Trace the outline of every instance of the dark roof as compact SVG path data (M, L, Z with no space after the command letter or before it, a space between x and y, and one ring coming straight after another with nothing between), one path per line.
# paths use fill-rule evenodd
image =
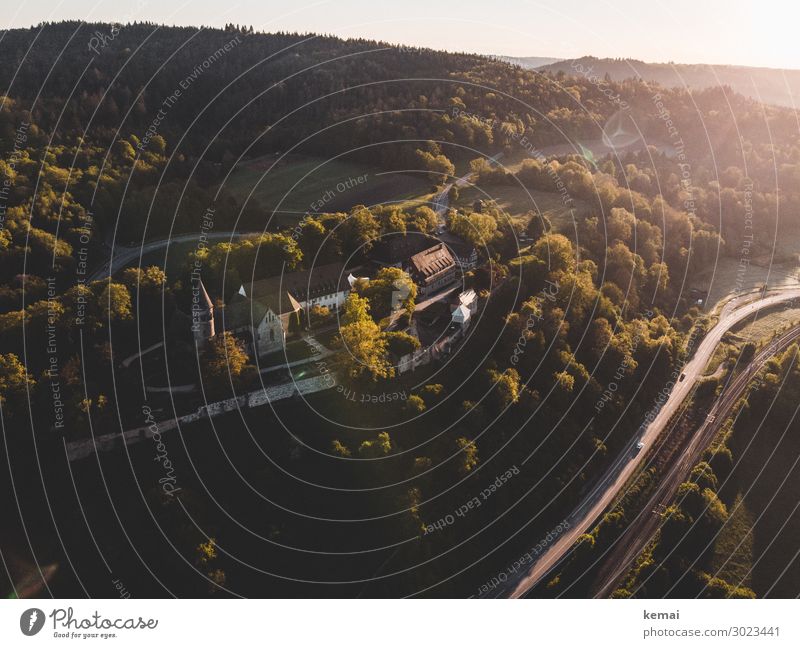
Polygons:
M383 236L373 246L369 254L371 259L387 265L392 265L404 262L414 255L437 243L436 239L421 233L412 231L405 233L390 233Z
M225 307L219 317L224 329L231 330L247 327L251 327L256 328L263 319L271 306L269 306L261 301L256 301L242 296L237 293ZM279 312L272 308L273 312Z
M289 293L298 303L313 298L329 295L342 291L349 290L348 274L343 263L335 263L317 266L307 270L290 273L255 281L249 287L245 289L248 297L259 300L266 300L273 299L281 293ZM288 302L279 306L293 310L292 305L286 300L280 300ZM273 308L276 313L289 311L278 311Z
M229 301L224 310L225 328L232 329L258 325L269 310L279 316L295 312L300 309L300 302L342 291L349 290L348 273L341 262L313 267L309 270L288 273L255 281L245 287L246 297L237 292Z
M414 255L410 258L410 263L413 273L416 273L425 278L430 277L455 265L453 257L446 245L439 243L438 244Z
M454 254L459 257L468 257L476 250L473 244L457 235L450 232L444 232L438 236L439 240L447 245Z
M440 340L442 336L446 331L452 320L450 310L446 303L442 302L435 302L427 307L423 312L414 315L417 326L418 337L424 348L428 348Z

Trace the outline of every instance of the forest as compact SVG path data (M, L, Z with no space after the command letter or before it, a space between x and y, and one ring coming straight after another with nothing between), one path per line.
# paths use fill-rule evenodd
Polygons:
M218 29L61 22L5 31L0 42L0 233L0 403L4 430L2 496L9 512L15 489L25 488L29 502L9 525L8 542L19 553L61 565L53 592L104 595L108 578L83 573L99 563L89 533L98 533L113 570L142 595L357 596L472 595L481 583L557 523L635 434L670 374L684 361L687 339L709 325L689 291L693 281L723 259L798 263L797 253L772 251L800 227L800 147L794 113L741 96L727 87L690 91L633 80L596 82L584 76L530 71L491 58L320 36L258 33L243 25ZM462 204L452 190L446 226L476 247L485 265L464 277L487 304L458 355L422 376L396 376L386 368L409 340L383 331L381 303L396 277L388 272L349 301L340 336L377 341L363 351L381 371L342 370L344 385L364 393L408 391L408 398L368 411L327 393L213 421L202 421L170 443L172 462L183 479L180 506L151 485L156 467L146 451L68 465L63 443L142 425L144 369L121 370L122 360L162 340L166 359L158 370L168 384L199 383L216 399L258 387L258 376L235 337L220 337L198 350L187 331L174 329L176 312L185 311L191 268L199 261L210 296L221 308L248 280L345 258L361 264L375 241L388 234L435 233L438 217L429 203L356 204L330 213L302 213L291 228L279 224L271 210L228 189L227 180L240 164L266 154L342 158L384 172L416 173L436 192L464 171L488 198L480 205ZM247 234L191 251L177 270L146 262L99 280L92 275L119 248L198 231L210 207L215 231ZM530 154L564 142L594 141L620 108L607 91L624 101L646 146L597 158L587 153ZM491 198L502 186L563 196L572 226L560 231L534 204L521 206L525 219L513 218ZM682 516L695 518L710 501L709 530L725 525L733 499L717 496L718 468L702 465L701 486L688 486ZM682 590L745 594L758 585L747 579L720 579L707 563ZM490 501L452 524L428 530L483 492L504 474ZM648 576L647 594L661 596L674 568L668 561ZM767 375L765 390L782 374L798 370L779 359ZM167 415L183 413L172 396L161 403ZM60 504L52 519L39 514L52 500ZM253 423L268 435L239 434ZM757 391L741 415L759 408ZM22 549L23 524L33 537ZM232 464L214 467L221 452ZM86 524L66 523L77 514Z

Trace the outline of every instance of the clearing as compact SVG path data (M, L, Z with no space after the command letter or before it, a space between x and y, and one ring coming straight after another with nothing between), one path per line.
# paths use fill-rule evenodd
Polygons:
M375 169L366 164L336 159L289 155L278 161L279 155L272 154L241 162L230 175L225 186L238 201L243 202L251 195L266 210L277 210L279 226L291 226L308 213L320 213L347 210L357 204L374 205L401 201L430 191L432 183L423 176Z
M545 214L551 222L555 232L563 233L573 240L576 226L573 216L580 216L590 209L588 201L573 200L574 210L567 207L562 200L561 194L524 188L518 185L504 185L498 184L484 187L469 186L461 189L456 206L461 209L470 209L476 200L494 200L501 209L508 213L512 220L527 225L528 220L527 211Z
M722 301L738 292L746 292L759 288L767 281L770 288L793 285L797 285L798 279L797 274L799 269L793 264L774 264L770 267L766 265L762 266L751 263L743 273L739 266L739 260L731 257L724 256L719 259L715 267L696 275L689 287L709 292L705 307L706 311L712 311Z

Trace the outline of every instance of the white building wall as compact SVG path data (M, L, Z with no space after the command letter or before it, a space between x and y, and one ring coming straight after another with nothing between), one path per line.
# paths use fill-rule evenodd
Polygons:
M258 326L254 342L259 356L265 355L285 348L286 333L282 325L281 319L269 310Z
M303 302L299 302L304 311L308 311L314 305L326 306L330 309L338 309L345 301L349 291L340 291L338 292L322 296Z

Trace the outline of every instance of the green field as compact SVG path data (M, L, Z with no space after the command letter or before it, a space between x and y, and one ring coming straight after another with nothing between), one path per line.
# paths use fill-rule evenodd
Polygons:
M238 201L243 202L249 197L258 201L263 209L278 211L280 225L292 225L308 213L319 213L335 211L344 211L357 204L373 205L401 201L430 191L431 184L425 177L373 169L368 165L344 161L339 159L327 160L323 158L302 156L287 156L278 161L280 156L268 155L239 163L225 183L225 187Z
M574 239L575 226L574 216L579 216L589 209L589 205L586 201L574 200L574 212L565 206L559 193L547 192L538 190L526 189L518 185L492 185L485 187L468 187L462 188L456 206L462 209L470 209L476 200L494 200L500 208L507 212L513 221L522 221L526 225L528 220L526 215L528 211L540 212L550 220L554 230Z
M733 329L737 336L758 345L764 344L774 337L778 332L788 328L800 322L800 308L785 308L781 307L765 314L754 321L748 320Z
M798 267L789 264L777 265L770 267L751 264L744 273L739 274L739 260L729 257L721 257L715 267L699 273L693 278L686 278L690 288L696 288L710 291L706 303L706 310L711 310L722 301L731 296L736 292L746 292L758 288L767 282L770 287L797 285L797 279Z

